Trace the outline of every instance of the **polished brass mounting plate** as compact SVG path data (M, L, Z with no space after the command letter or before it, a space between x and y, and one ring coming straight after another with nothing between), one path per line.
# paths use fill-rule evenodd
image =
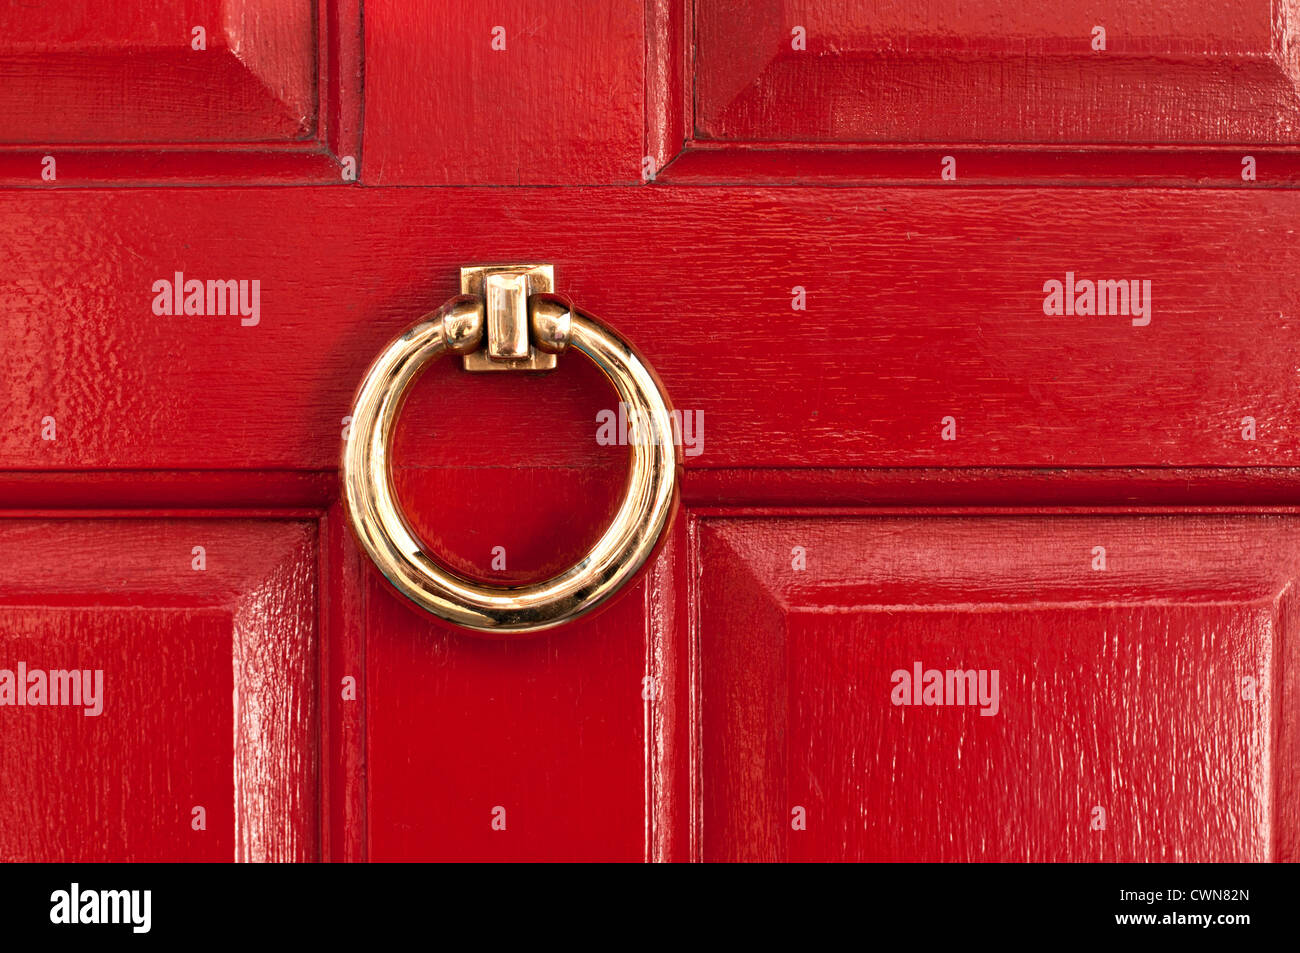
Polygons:
M485 346L462 357L464 370L474 372L510 370L544 371L557 368L557 356L538 349L529 343L529 324L528 297L534 294L554 292L554 267L548 264L464 266L460 270L461 293L483 297L486 309Z

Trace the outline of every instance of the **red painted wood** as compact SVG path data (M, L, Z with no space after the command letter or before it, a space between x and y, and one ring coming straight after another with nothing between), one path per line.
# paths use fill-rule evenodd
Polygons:
M101 713L87 716L84 706L0 706L0 767L11 795L0 804L0 858L8 861L241 860L309 860L318 858L318 766L314 661L317 646L315 527L303 521L156 519L46 519L0 519L0 670L102 672ZM205 550L205 569L194 569L194 546ZM206 828L195 829L195 806L204 808Z
M639 860L646 856L647 752L642 678L646 670L646 647L642 637L646 605L644 587L638 585L603 612L532 640L497 641L467 638L437 621L396 604L372 571L366 592L367 760L370 860ZM497 816L503 818L504 829L492 827Z
M472 0L445 0L432 4L395 0L376 0L365 7L366 108L365 112L366 160L363 181L375 185L631 184L640 180L646 139L645 94L645 8L643 2L591 3L580 0L506 0L487 6ZM503 37L504 49L493 49L496 37Z
M320 568L322 576L321 625L328 638L322 640L318 672L320 709L322 713L320 742L322 782L320 819L322 860L361 861L367 857L367 811L365 715L367 701L365 665L364 591L366 584L364 557L351 541L341 505L335 503L325 514L320 527L323 550Z
M1293 352L1300 348L1298 201L1290 191L817 189L651 188L582 190L241 190L24 192L0 194L0 224L11 252L0 317L10 412L0 422L0 468L332 468L355 383L384 342L455 292L459 263L539 256L554 261L563 289L635 340L661 375L677 407L704 412L705 444L686 467L1109 466L1296 466L1300 459ZM579 370L581 357L559 370L543 404L520 384L459 382L450 369L417 385L410 411L461 422L481 414L522 421L512 459L540 465L583 465L596 422L555 435L554 412L577 415L613 402L604 384ZM258 279L262 288L260 324L243 328L238 318L154 316L152 284L178 270L196 278ZM1153 317L1145 328L1124 317L1047 316L1043 286L1067 273L1152 281ZM427 447L435 465L491 463L502 450L492 434L456 425L457 444ZM59 422L59 440L40 440L40 420L50 414ZM790 310L795 285L807 289L807 312ZM109 384L83 371L112 359ZM942 419L957 418L956 441L941 440ZM302 258L287 249L328 247L329 256ZM1245 415L1258 421L1255 441L1241 439Z
M0 801L0 859L580 860L849 859L1297 859L1300 738L1291 582L1300 494L1297 161L1284 4L1274 29L1264 4L1109 4L1088 12L962 4L647 2L367 3L320 2L306 47L290 0L220 5L259 39L237 63L259 90L214 71L176 86L174 24L216 8L197 2L146 15L106 1L0 20L0 243L0 663L104 667L110 703L103 716L0 706L0 772L22 795ZM336 471L353 391L381 346L456 291L459 265L512 259L554 262L560 291L610 322L651 360L677 409L703 415L703 443L686 452L682 512L646 573L598 614L530 641L484 642L418 613L393 594L349 538ZM446 360L416 384L397 430L393 478L412 525L450 565L478 579L519 582L557 571L579 557L609 522L623 483L627 449L598 442L598 415L618 405L602 375L575 353L549 376L468 375ZM890 673L913 662L1000 669L999 715L890 704ZM1078 278L1152 281L1152 321L1044 313L1045 281ZM186 277L259 282L258 318L154 313L155 281ZM810 28L807 54L786 54L792 16ZM1094 16L1108 23L1108 54L1085 51ZM187 826L197 797L210 805L204 837ZM1256 703L1239 698L1242 673L1259 677ZM1109 811L1104 834L1087 826L1094 805ZM47 151L58 157L59 179L39 178ZM1108 547L1108 570L1091 569L1093 545ZM956 156L957 180L938 178L944 154ZM790 829L792 806L807 808L807 830ZM207 546L207 570L189 568L196 544ZM1257 181L1241 179L1244 154L1257 158Z
M244 185L296 185L314 183L340 183L341 167L339 160L314 140L282 147L235 146L196 150L185 147L153 147L142 149L80 145L33 153L28 147L12 148L0 147L0 184L7 188L52 191L100 186L129 187L165 185L222 185L234 181ZM44 155L52 155L57 162L58 181L46 182L41 177Z
M1294 90L1298 67L1290 4L1119 0L1078 7L1049 2L970 4L953 0L871 3L831 0L815 3L694 0L696 35L696 135L702 139L815 142L1243 143L1296 143L1300 122ZM1105 29L1105 50L1094 48L1094 27ZM796 27L804 29L804 49L794 49Z
M8 143L55 144L97 142L227 142L305 138L314 132L316 53L312 4L290 0L250 0L229 4L188 2L148 18L138 10L119 16L123 4L101 0L76 4L50 18L11 8L0 25L0 63L7 79L0 94L0 139ZM201 41L192 31L203 29Z
M693 94L694 46L692 40L692 5L690 0L647 0L645 40L646 85L645 90L646 155L651 156L657 175L679 154L690 137L694 111Z
M751 184L794 186L858 184L924 186L951 190L958 179L963 186L1057 185L1119 187L1139 186L1226 189L1249 189L1300 184L1300 156L1292 149L1246 147L1176 148L1165 146L1096 147L1072 150L1033 146L972 146L967 143L933 143L920 148L865 143L831 146L800 144L736 143L695 140L659 173L658 184L704 185ZM1242 180L1243 156L1247 153L1255 160L1256 179ZM946 157L953 159L957 180L942 179Z
M701 527L700 717L703 728L704 859L875 860L1292 860L1298 819L1267 767L1276 750L1278 723L1295 705L1279 675L1295 662L1291 585L1300 566L1293 518L1248 516L882 517L871 519L706 520ZM925 669L1000 672L994 716L968 705L895 705L893 674L921 662ZM1258 700L1242 700L1244 677L1259 682ZM1097 545L1108 551L1105 571L1092 569ZM806 810L806 829L792 829L792 810ZM792 567L794 546L805 549L806 570ZM1106 810L1106 829L1093 829L1095 806Z
M35 16L30 8L16 7L0 14L0 171L0 184L22 188L55 189L99 184L146 185L163 182L256 184L320 182L345 185L356 180L344 171L360 161L361 71L361 18L358 0L242 0L226 3L193 0L148 17L133 7L108 0L89 0L61 7L57 14ZM193 30L203 27L202 49Z

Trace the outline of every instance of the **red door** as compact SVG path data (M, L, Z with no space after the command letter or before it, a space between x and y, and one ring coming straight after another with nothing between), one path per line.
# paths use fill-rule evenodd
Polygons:
M1299 852L1295 577L1300 573L1300 258L1294 17L1269 3L905 4L707 0L512 0L492 5L342 0L190 0L144 14L115 1L0 13L0 303L0 778L0 858L28 860L722 860L1294 860ZM652 563L597 612L530 637L481 638L415 608L384 581L351 535L338 472L358 385L387 342L457 293L462 265L552 263L558 291L605 321L646 357L679 415L681 506ZM450 568L479 583L516 585L561 573L599 539L619 508L630 450L610 383L582 354L565 353L552 373L469 374L444 357L413 386L387 462L410 527Z

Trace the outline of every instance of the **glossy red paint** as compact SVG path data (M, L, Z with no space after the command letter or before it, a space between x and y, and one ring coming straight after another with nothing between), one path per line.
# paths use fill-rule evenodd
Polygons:
M1116 4L1080 20L1035 4L997 17L989 4L635 2L369 3L317 3L309 43L291 29L312 5L275 0L237 5L265 42L262 59L213 59L263 83L249 91L214 67L198 113L177 29L210 8L197 0L159 17L109 16L113 30L84 36L75 16L7 24L0 59L13 107L0 114L0 507L0 665L104 670L105 713L0 706L0 766L20 795L0 801L0 859L594 859L1295 860L1299 854L1296 630L1292 601L1300 491L1297 162L1291 63L1264 4ZM703 443L685 455L681 513L647 572L600 613L528 641L485 642L415 612L389 591L349 538L335 474L353 390L382 344L454 293L462 263L549 260L563 292L612 324L650 359L679 410L703 413ZM549 376L467 375L448 359L417 383L395 438L395 483L413 525L452 565L477 578L507 582L555 572L591 544L617 503L627 448L597 442L598 415L618 405L597 370L572 354ZM926 668L999 670L998 715L961 707L893 705L891 676L918 661ZM1044 314L1045 281L1079 278L1151 280L1152 320ZM154 282L175 276L260 281L259 319L154 314ZM144 57L143 91L115 112L115 76ZM35 86L69 106L23 113ZM1094 17L1107 22L1108 52L1089 49ZM792 26L807 28L808 50L789 49Z
M232 2L190 0L149 11L113 0L85 0L40 13L20 4L0 12L0 181L5 187L49 189L103 184L135 186L166 182L182 184L281 184L344 181L348 157L360 162L361 20L359 0Z
M1300 203L1294 191L1064 189L654 188L619 189L298 189L22 191L0 195L10 259L2 316L10 414L0 432L0 465L6 469L77 468L280 469L332 469L354 386L382 344L457 291L457 262L545 255L566 291L635 341L660 373L676 406L706 413L704 453L684 458L687 467L1290 466L1300 464L1300 437L1286 422L1300 413L1292 355L1300 346L1299 239L1293 227ZM584 465L596 451L577 422L557 436L549 422L559 400L582 419L611 400L598 377L574 362L555 379L487 381L435 368L411 396L410 419L432 418L449 439L435 460L410 459L405 465L512 462ZM239 317L155 317L151 285L179 270L198 279L260 275L263 316L258 327L240 327ZM1153 318L1140 329L1124 317L1046 317L1043 284L1068 272L1091 276L1152 279ZM496 426L518 420L508 450L486 428L449 425L482 414ZM308 237L330 255L313 264L285 252ZM119 387L74 370L110 360ZM39 420L49 413L60 421L60 440L40 441ZM939 440L941 419L958 417L957 441ZM808 311L790 311L794 286L805 288ZM61 319L57 329L30 319L37 307ZM1240 437L1246 414L1258 422L1255 441Z
M990 3L827 0L817 3L738 0L695 0L695 127L697 139L815 143L936 142L1099 144L1294 143L1300 125L1300 106L1293 95L1298 68L1292 7L1256 0L1228 4L1212 0L1175 4L1162 0L1104 0L1082 7L1041 0L1011 5Z
M317 531L313 521L272 519L112 518L60 515L0 522L0 613L4 655L0 668L103 673L96 714L84 704L37 707L5 707L0 725L0 755L9 796L0 815L0 840L7 860L310 860L319 855L316 673L317 641Z
M1267 768L1288 715L1272 691L1278 672L1297 663L1289 631L1297 557L1294 517L1225 515L977 515L940 513L827 518L709 518L701 521L700 718L706 772L702 802L705 860L1262 861L1296 840L1295 820ZM922 686L895 676L943 670L946 694L922 701ZM1243 678L1271 686L1254 702L1242 701ZM807 830L792 830L792 811L805 811ZM800 546L807 568L796 572L791 546ZM975 680L950 680L950 671L978 673Z

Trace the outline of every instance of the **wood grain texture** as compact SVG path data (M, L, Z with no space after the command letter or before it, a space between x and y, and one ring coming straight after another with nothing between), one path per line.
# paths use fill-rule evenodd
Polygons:
M221 4L213 2L176 4L152 17L122 8L122 4L87 0L49 17L10 9L0 36L0 142L47 146L82 143L195 143L290 140L310 137L315 130L317 57L314 4L307 0L253 0ZM204 29L204 49L192 48L192 30Z
M470 0L417 4L401 0L380 0L366 4L366 164L363 179L368 184L578 184L638 182L646 149L645 84L645 8L641 2L591 3L580 0L509 0L486 7ZM505 49L492 49L495 27L503 27Z
M361 162L360 133L362 102L360 0L249 0L174 4L150 17L105 0L86 0L37 17L27 7L0 13L0 185L45 190L98 185L327 183L350 186L344 162ZM204 27L206 49L192 48L192 29ZM47 156L57 160L56 179L43 164Z
M1047 4L529 0L375 0L332 0L189 0L148 12L95 1L0 17L0 205L0 666L104 667L108 706L99 718L64 709L0 709L0 858L103 860L1300 859L1295 576L1300 563L1300 324L1295 3L1105 2L1084 12ZM703 416L702 442L686 451L682 512L644 574L598 613L531 641L471 639L405 605L351 542L336 473L355 387L382 346L457 291L461 264L552 261L561 292L611 324L649 358L678 410ZM599 418L618 404L598 370L573 353L553 375L468 375L444 360L417 382L396 432L392 476L412 526L451 567L485 581L520 583L576 561L607 525L625 479L628 449L600 441ZM926 667L994 667L1002 674L1000 713L890 705L890 673L919 659ZM1046 280L1150 280L1152 321L1044 314ZM153 283L175 276L260 283L258 316L155 314ZM220 20L201 76L178 29L196 18ZM788 49L792 17L810 31L806 53ZM1087 50L1094 19L1108 26L1108 52ZM40 180L40 157L54 147L60 178ZM1245 149L1258 159L1258 181L1240 178ZM189 827L196 803L208 807L208 831ZM1244 674L1259 678L1257 700L1239 697ZM342 180L345 158L360 160L361 182ZM1106 572L1089 568L1096 544L1108 547ZM789 829L793 806L807 809L808 830ZM1108 810L1106 831L1089 829L1093 806ZM958 180L937 178L951 152Z
M653 158L656 175L680 153L692 134L694 106L694 70L693 13L691 0L646 0L645 55L646 70L645 107L647 155Z
M258 190L11 193L0 196L0 222L11 252L0 296L5 417L0 422L0 467L10 469L179 468L333 468L353 389L383 344L456 291L456 267L472 261L543 258L556 263L559 288L635 341L657 369L676 407L704 412L704 451L684 462L695 467L1294 466L1300 461L1295 351L1300 343L1300 242L1291 223L1300 209L1295 193L1196 191L649 188L577 190ZM589 408L615 405L606 386L574 358L555 375L527 384L434 371L415 387L408 415L436 406L445 420L519 420L512 459L547 466L584 465L597 433ZM201 279L259 279L262 289L260 325L241 328L238 317L155 317L151 284L177 270ZM1068 272L1082 276L1152 280L1151 325L1133 328L1128 318L1046 316L1043 284ZM403 465L497 464L502 449L492 435L457 424L455 443L414 440L397 459ZM807 311L790 310L795 285L807 289ZM58 440L41 440L41 419L57 419ZM956 418L956 440L941 440L943 417ZM1246 415L1257 420L1257 440L1241 437Z
M694 139L659 173L656 184L691 185L848 185L921 186L949 190L959 186L1033 186L1160 187L1232 189L1293 188L1300 184L1300 156L1294 149L1245 145L1198 148L1167 146L1098 146L1067 148L1033 145L995 146L937 142L923 146L855 143L830 147L821 144L733 142ZM1256 179L1242 179L1244 154L1255 159ZM956 179L944 180L944 160L952 157Z
M32 6L22 3L12 3L0 8L0 51L7 53L38 53L144 49L172 49L188 44L189 30L194 25L220 22L223 0L177 0L164 6L154 7L117 3L112 0L76 0L35 11Z
M1001 6L934 0L866 4L845 0L809 4L782 0L695 0L696 76L695 137L702 139L791 142L1168 143L1295 143L1300 130L1293 2L1158 1L1093 3L1084 9L1043 1ZM792 49L792 30L798 25L806 32L806 49ZM1106 29L1105 51L1092 47L1095 26Z
M294 140L311 136L315 104L287 103L276 98L261 79L231 49L215 45L201 52L191 50L186 47L173 53L152 50L147 57L125 54L30 55L5 57L0 66L7 79L0 114L8 122L0 128L2 141L49 147L65 144L119 142L177 143ZM310 85L315 69L311 49L289 85Z
M366 595L367 778L369 859L377 861L456 860L636 861L647 857L645 704L641 696L646 654L643 588L638 583L606 609L534 639L505 642L471 638L399 602L371 570ZM492 827L496 808L504 808L504 829Z
M698 564L694 533L694 521L683 511L665 532L667 538L645 577L646 662L642 693L646 725L646 762L647 860L657 862L686 862L699 856L699 793L701 766L696 713L695 649Z
M317 634L315 532L309 523L268 521L42 519L0 520L0 669L103 670L103 713L90 717L74 706L0 708L0 772L13 796L0 802L0 855L6 860L124 861L129 860L311 860L319 857L317 707L314 695ZM205 546L207 569L195 572L191 547ZM192 828L194 806L206 809L206 830Z
M883 860L1264 860L1293 858L1297 819L1292 801L1295 732L1280 729L1296 703L1283 676L1295 660L1290 588L1300 564L1293 516L893 517L875 519L706 519L700 529L704 859ZM999 670L1001 708L990 718L967 706L902 706L891 703L892 673L921 662L925 668ZM1092 570L1093 546L1107 548L1107 570ZM1242 699L1242 677L1258 681L1257 699ZM792 569L791 549L806 549L807 570ZM807 830L791 829L796 806L807 810ZM1091 827L1097 805L1106 810L1106 829Z
M366 706L364 594L370 567L351 538L341 504L335 503L322 518L319 531L322 548L320 617L322 633L319 672L319 703L322 714L320 742L322 782L321 791L321 860L354 862L365 860L367 847L366 728Z

